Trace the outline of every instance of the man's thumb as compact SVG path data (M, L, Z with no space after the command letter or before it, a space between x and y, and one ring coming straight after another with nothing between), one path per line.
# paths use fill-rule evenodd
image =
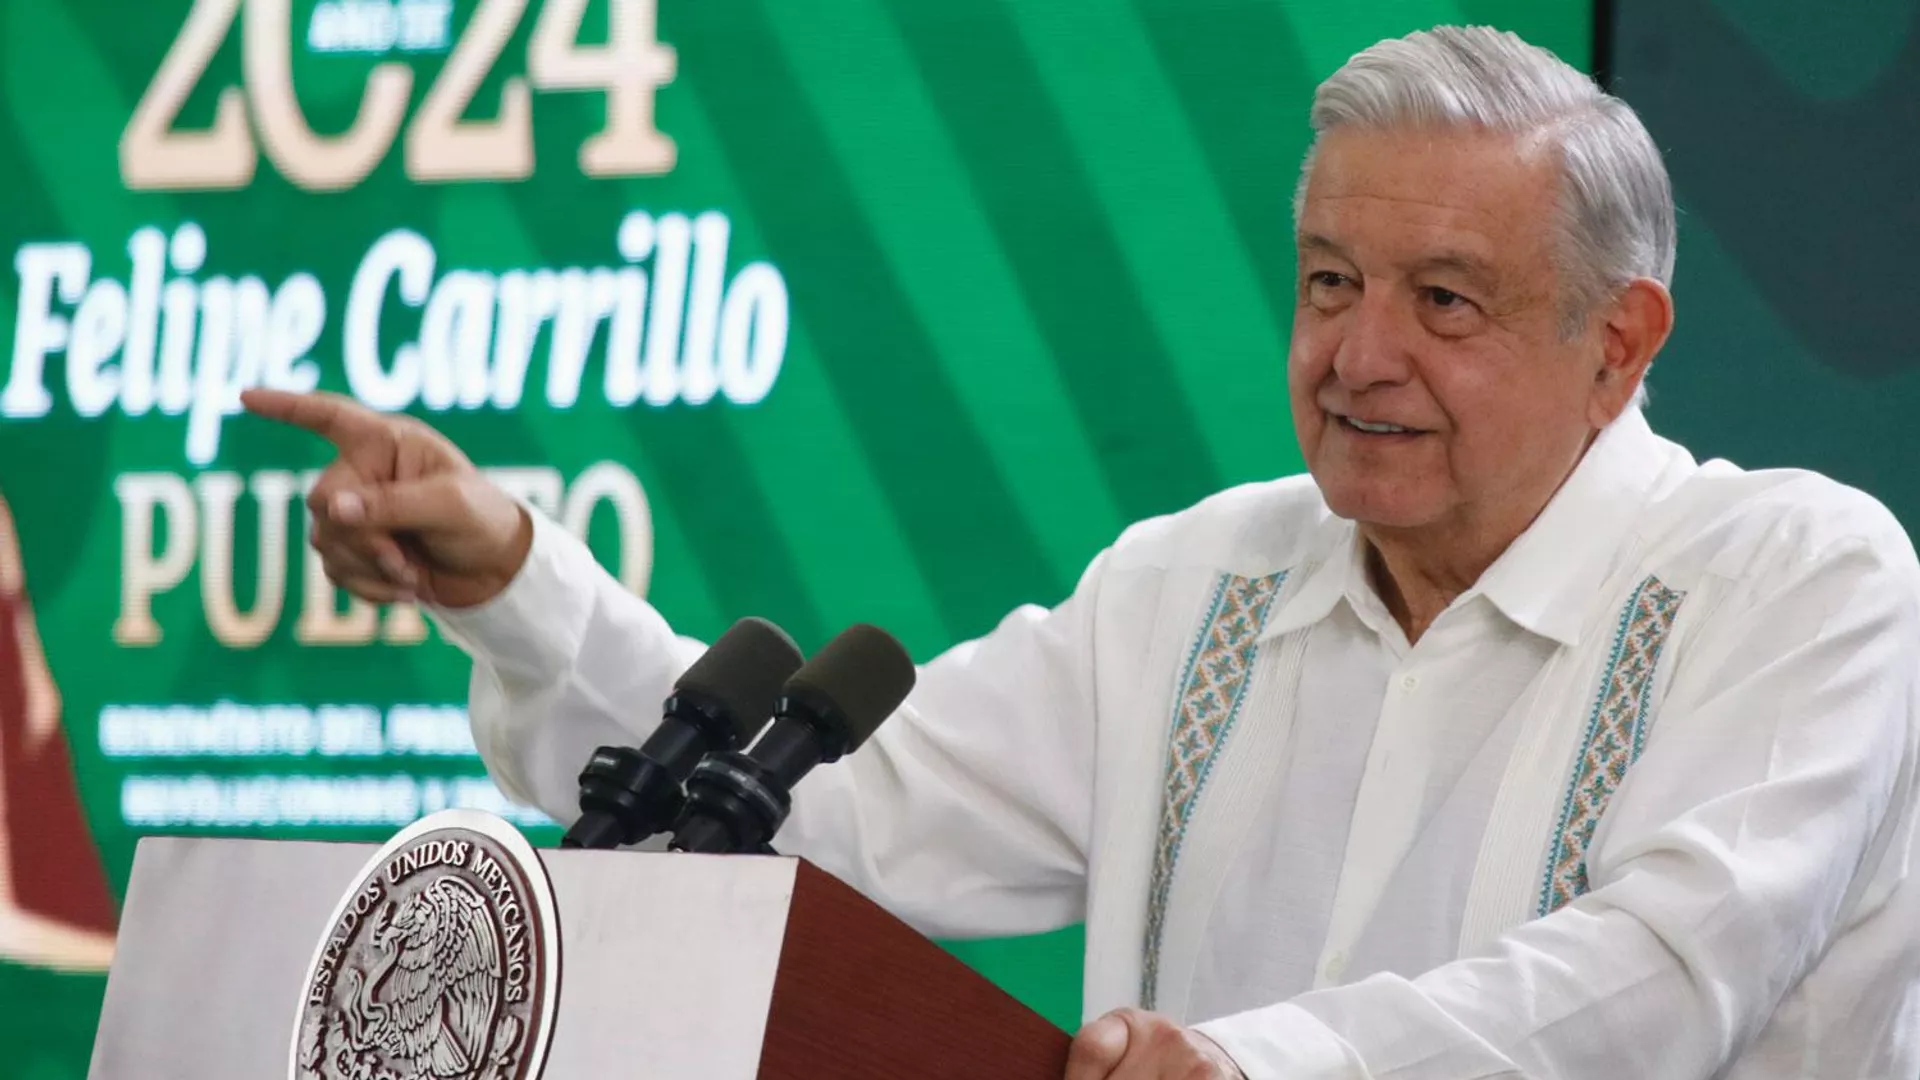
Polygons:
M1074 1039L1069 1055L1065 1080L1105 1080L1125 1057L1130 1040L1130 1028L1123 1013L1113 1011L1085 1025Z

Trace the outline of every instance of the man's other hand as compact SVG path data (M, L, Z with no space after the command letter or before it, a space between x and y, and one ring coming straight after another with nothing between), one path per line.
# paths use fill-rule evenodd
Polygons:
M1219 1045L1199 1032L1183 1027L1163 1015L1126 1007L1106 1014L1082 1027L1070 1050L1065 1080L1246 1080L1243 1073Z
M243 404L254 414L307 430L331 442L340 453L314 485L307 501L313 517L312 543L332 581L356 596L379 604L416 599L453 608L479 604L500 593L518 572L531 545L532 522L524 508L486 478L454 444L427 425L410 417L376 412L347 397L323 392L300 394L253 388L242 395Z

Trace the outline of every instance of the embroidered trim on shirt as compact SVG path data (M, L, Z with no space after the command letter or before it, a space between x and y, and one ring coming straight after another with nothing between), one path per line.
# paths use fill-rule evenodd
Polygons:
M1621 613L1612 650L1590 717L1551 846L1536 913L1543 917L1589 891L1585 857L1596 826L1617 786L1640 754L1650 718L1649 700L1659 657L1686 594L1666 587L1657 577L1649 576L1638 586Z
M1158 836L1151 877L1141 990L1143 1007L1154 1008L1165 911L1185 831L1218 754L1234 724L1258 647L1257 638L1265 622L1275 594L1287 575L1285 571L1256 578L1222 574L1205 618L1195 638L1182 675L1173 717Z

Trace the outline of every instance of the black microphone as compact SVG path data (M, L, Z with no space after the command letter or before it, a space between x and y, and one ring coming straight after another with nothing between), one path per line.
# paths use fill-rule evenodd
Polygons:
M812 768L855 751L906 698L917 677L912 659L891 634L863 623L841 633L795 673L784 688L773 722L748 752L718 752L703 759L688 777L686 810L669 845L673 850L700 853L762 853L791 810L791 789Z
M703 754L746 746L763 726L779 701L783 683L802 666L803 654L785 632L767 620L748 617L735 623L681 676L663 705L663 721L639 748L608 746L597 747L579 777L581 816L561 840L564 848L607 848L636 843L670 828L686 802L683 785Z

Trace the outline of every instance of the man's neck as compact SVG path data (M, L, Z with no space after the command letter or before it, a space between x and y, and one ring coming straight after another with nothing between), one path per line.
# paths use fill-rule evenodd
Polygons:
M1558 482L1537 504L1507 515L1505 519L1470 518L1411 529L1386 529L1363 523L1358 527L1367 545L1366 566L1371 583L1411 645L1419 639L1457 597L1474 586L1481 576L1535 521L1591 449L1595 437L1590 436Z
M1409 643L1416 643L1437 617L1460 595L1468 590L1519 534L1494 542L1464 547L1435 547L1408 536L1381 535L1362 525L1362 534L1367 544L1366 567L1371 583L1389 612L1403 630Z

